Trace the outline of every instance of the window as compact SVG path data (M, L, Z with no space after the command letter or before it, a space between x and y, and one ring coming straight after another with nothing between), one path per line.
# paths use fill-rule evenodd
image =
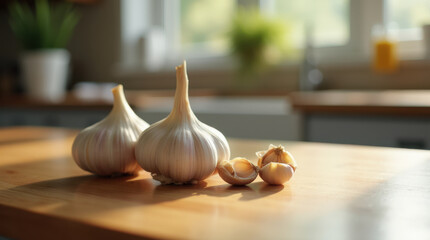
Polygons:
M180 34L180 39L182 51L186 52L193 51L203 50L205 49L211 52L223 52L227 51L228 45L226 34L235 12L236 5L235 1L229 0L182 0L180 7L180 24L178 27L181 29Z
M430 24L430 0L387 0L387 4L386 8L387 16L388 28L391 34L395 36L399 40L403 41L418 40L422 39L421 31L420 27L424 24Z
M306 25L315 31L312 33L314 45L322 47L327 46L341 46L347 44L349 40L349 0L321 0L317 1L311 0L293 1L295 0L261 0L260 5L266 5L270 6L265 13L279 18L283 20L285 24L289 29L289 34L290 40L295 47L301 48L305 40ZM228 49L227 33L231 22L238 8L241 7L240 1L226 0L181 0L179 6L174 11L179 11L179 20L174 23L176 29L180 29L177 33L180 44L179 43L180 52L185 53L204 51L213 53L217 52L221 52L225 53Z
M316 46L339 46L347 44L349 40L349 0L321 0L317 1L309 0L296 1L292 0L263 0L272 7L267 13L283 20L285 24L289 29L289 37L294 46L299 48L303 46L305 40L306 24L314 30L313 37L313 41ZM236 1L230 0L181 0L179 8L179 20L174 28L181 30L176 33L180 36L180 48L182 53L191 52L205 51L212 52L226 52L228 49L227 33L233 18L237 10L240 6ZM308 7L313 5L313 9Z
M341 46L347 44L349 40L349 0L320 0L316 1L312 0L303 0L299 1L291 0L274 0L273 8L275 16L282 18L285 22L286 25L290 27L290 32L291 40L296 47L302 47L305 40L305 34L307 26L309 31L313 31L312 35L313 37L312 42L317 46Z
M201 58L219 57L228 55L228 43L227 34L234 15L240 7L249 7L260 8L262 13L282 19L288 29L289 40L295 48L302 48L306 37L306 25L315 31L311 35L313 44L318 47L346 47L350 42L350 29L349 0L303 0L299 1L291 0L256 0L252 1L232 0L188 0L174 1L164 0L164 25L168 43L177 58L185 57L190 60L194 57Z
M260 8L263 13L281 18L287 25L289 30L290 42L297 48L302 48L306 38L306 29L312 29L311 39L315 49L316 59L328 63L362 62L370 60L372 55L372 30L374 26L385 22L388 29L388 33L399 41L398 48L402 59L415 59L423 56L421 25L425 23L430 23L430 0L299 0L161 0L130 0L121 2L125 6L123 15L126 32L123 37L124 59L128 59L130 55L138 56L138 44L140 38L155 28L161 31L165 41L154 41L160 43L165 43L161 55L160 62L168 67L184 58L194 62L193 66L218 68L231 65L230 61L227 35L232 19L239 8L244 7ZM133 58L129 62L139 62L138 57ZM135 9L147 9L145 14Z

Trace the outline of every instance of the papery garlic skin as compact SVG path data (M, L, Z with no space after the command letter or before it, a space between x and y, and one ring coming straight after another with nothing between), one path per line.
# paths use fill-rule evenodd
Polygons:
M291 179L294 174L294 169L288 164L281 163L275 162L270 162L260 169L259 174L260 176L266 183L274 185L279 185L283 184Z
M114 176L128 174L135 174L141 169L136 160L134 154L134 146L139 136L150 125L137 116L128 104L125 98L122 85L119 85L112 89L114 100L113 108L107 117L101 121L81 131L75 138L72 148L72 156L78 166L85 170L101 176Z
M254 181L258 175L258 167L253 164L247 159L240 157L233 159L229 161L223 161L219 164L217 168L219 176L225 181L230 184L235 185L245 185L250 183Z
M174 106L170 114L164 119L152 125L141 134L135 148L136 158L141 167L152 174L153 178L165 184L176 183L174 184L193 183L202 180L210 176L214 171L218 163L222 161L230 159L230 149L227 141L221 132L199 121L190 108L188 96L188 79L186 71L186 64L184 60L183 65L176 67L177 84L176 88Z

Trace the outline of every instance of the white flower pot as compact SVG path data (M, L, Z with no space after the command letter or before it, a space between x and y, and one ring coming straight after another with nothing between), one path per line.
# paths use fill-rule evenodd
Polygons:
M38 50L24 53L21 58L21 63L23 74L24 85L27 95L31 98L37 100L51 102L59 102L65 97L66 83L70 59L70 55L68 51L64 49L50 49L48 50Z

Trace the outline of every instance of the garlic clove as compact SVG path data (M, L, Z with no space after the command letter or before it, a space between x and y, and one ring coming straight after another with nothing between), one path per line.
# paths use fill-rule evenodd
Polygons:
M259 174L260 176L266 183L274 185L281 185L291 179L294 173L294 170L292 166L288 164L276 162L270 162L260 169Z
M142 168L151 173L154 179L159 181L164 184L172 184L195 183L208 177L213 173L218 163L222 161L230 159L230 149L227 141L221 132L199 121L191 109L188 97L188 78L186 70L186 64L184 60L184 63L176 68L176 73L177 83L173 108L171 112L165 119L153 124L141 134L137 142L135 150L136 159Z
M134 154L134 146L138 138L139 134L150 125L141 119L136 115L128 104L125 98L122 85L119 85L111 90L114 97L113 108L107 117L99 122L81 131L76 137L73 143L72 150L72 155L74 160L78 166L85 170L101 176L113 176L127 174L135 174L141 169L136 160Z
M282 184L287 181L293 176L296 169L297 169L297 165L292 154L285 150L281 144L277 147L271 144L267 150L258 152L256 154L258 157L258 166L260 169L259 175L264 181L270 184Z
M297 169L297 165L293 156L290 152L286 151L284 147L281 144L277 147L271 144L270 145L267 151L260 151L256 153L256 154L259 159L258 160L258 166L261 168L267 164L271 162L276 162L289 164L293 169L294 171Z
M254 181L258 175L258 167L253 164L247 159L238 157L233 159L230 161L223 161L217 166L218 173L223 180L233 185L245 185L250 183Z

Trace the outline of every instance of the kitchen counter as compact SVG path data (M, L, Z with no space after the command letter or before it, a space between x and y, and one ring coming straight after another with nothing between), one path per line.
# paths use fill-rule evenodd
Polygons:
M306 113L318 113L363 114L413 115L421 115L430 116L430 90L402 90L372 91L341 91L337 90L327 91L303 92L270 91L247 92L219 91L207 89L190 89L190 97L202 97L211 99L220 97L225 98L284 98L290 101L295 110ZM110 91L101 93L83 95L78 92L70 92L63 101L56 103L48 103L35 101L22 96L17 95L0 98L0 107L15 108L80 108L78 109L93 108L110 109L112 102L112 98ZM155 102L159 100L172 99L174 95L174 90L147 90L143 91L129 90L125 92L129 103L133 107L143 109L153 106Z
M230 186L215 175L196 185L174 186L164 186L151 179L148 173L142 171L137 177L103 178L94 176L78 168L73 161L70 154L71 144L77 132L69 129L28 127L24 128L0 128L0 235L16 239L129 239L159 238L178 239L404 239L424 239L430 237L430 192L428 186L430 179L430 151L315 143L229 139L233 157L241 156L256 160L254 152L266 149L270 143L284 145L295 157L299 166L292 180L281 187L267 185L257 178L255 182L245 187Z
M356 144L378 146L410 148L425 149L430 149L430 95L430 90L405 90L397 91L392 90L388 91L328 91L306 92L297 92L289 95L293 110L303 116L303 140L317 142Z
M430 116L430 90L396 90L384 91L344 91L334 90L332 91L300 92L291 93L290 98L293 108L297 111L310 114L313 113L318 113L341 114L346 115L350 114L369 115L375 114L378 115L415 116Z
M24 95L16 95L0 96L0 107L7 108L27 108L50 109L110 109L112 105L113 101L112 95L110 89L106 88L101 88L96 91L77 90L68 92L62 101L53 103L34 100L35 99L30 99ZM288 92L283 90L259 91L226 91L206 89L189 89L189 97L198 97L215 98L219 97L236 98L248 98L283 97L287 96ZM174 90L125 90L126 97L131 107L143 109L151 107L156 100L173 99L175 93Z
M300 116L291 112L291 107L285 95L270 94L266 92L251 92L243 93L224 92L201 89L191 89L189 98L192 109L200 120L220 130L230 137L248 138L294 140L299 140L301 136L300 127ZM34 101L23 96L0 97L0 126L42 126L61 127L81 129L97 122L104 118L112 108L112 94L110 88L105 87L71 92L60 103L50 103ZM130 105L141 118L152 124L166 117L172 109L174 98L174 90L168 90L136 91L130 90L125 92L126 97ZM269 122L272 128L265 127Z

